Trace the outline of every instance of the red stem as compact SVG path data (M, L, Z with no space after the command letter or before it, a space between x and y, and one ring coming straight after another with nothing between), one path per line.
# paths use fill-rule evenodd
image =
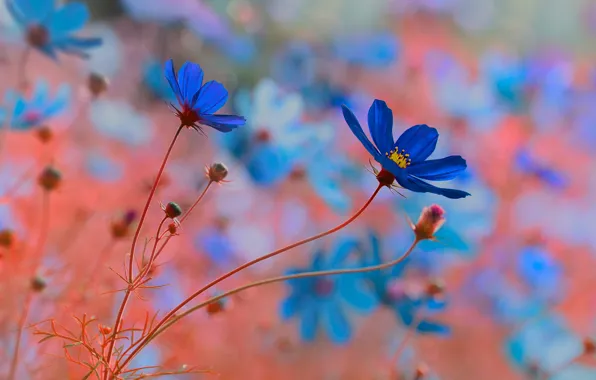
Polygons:
M372 202L378 193L384 185L379 184L375 191L363 206L351 217L341 224L327 231L305 239L255 259L242 265L219 277L194 293L165 315L147 335L149 338L153 334L181 309L198 296L217 284L246 268L294 248L321 238L336 232L347 226L363 213ZM117 375L120 369L124 367L138 352L143 347L143 343L147 338L145 338L121 365L114 370Z
M150 205L159 183L169 157L183 126L181 125L177 130L170 144L159 169L158 173L147 200L134 235L131 247L128 272L129 283L122 302L117 314L113 330L113 335L109 344L106 362L108 366L112 357L117 335L119 330L126 305L130 297L132 291L131 286L133 279L134 253L139 234ZM103 378L107 380L109 372L107 367Z
M10 380L14 380L16 375L18 365L20 348L24 327L27 320L32 302L34 290L31 288L31 284L29 283L24 307L18 323L16 341L12 360L7 379ZM47 239L49 228L49 216L50 212L49 207L49 192L43 191L41 232L33 256L34 263L32 272L34 276L42 260L44 246Z

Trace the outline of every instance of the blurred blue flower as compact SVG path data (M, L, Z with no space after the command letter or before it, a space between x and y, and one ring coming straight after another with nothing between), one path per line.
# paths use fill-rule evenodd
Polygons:
M228 93L222 84L214 80L203 84L203 71L199 65L191 62L185 62L178 72L178 75L174 70L173 62L171 59L166 62L164 74L177 98L180 109L173 106L176 110L182 125L197 130L201 130L200 124L209 126L221 132L229 132L245 124L247 120L243 117L234 115L215 115L214 113L224 106L228 98Z
M314 340L319 330L323 329L334 344L346 344L352 338L352 331L345 308L347 303L362 313L369 313L375 309L376 303L375 296L364 287L363 276L359 274L344 274L346 275L324 276L287 280L290 292L280 305L281 318L285 320L295 317L300 318L300 335L303 340L309 342ZM309 267L300 269L294 268L287 271L286 275L315 271L346 268L346 260L358 245L357 241L350 238L340 238L328 258L320 251L315 252Z
M203 253L207 255L211 262L221 269L227 269L234 262L235 256L235 248L230 238L223 228L211 227L200 232L195 239L195 247Z
M516 330L506 341L506 351L511 362L517 367L525 371L529 369L543 373L549 373L565 366L576 357L582 354L581 340L577 338L561 316L553 314L547 314L529 320L519 326ZM592 369L591 376L581 377L581 379L592 379L594 374ZM559 373L552 373L558 377Z
M143 83L151 92L154 96L167 102L172 103L176 101L176 96L173 91L168 82L163 75L164 67L161 62L156 59L150 59L143 64Z
M528 149L521 149L516 156L516 165L519 170L527 175L534 176L538 178L550 186L557 189L561 189L567 186L567 180L563 174L540 162L533 157Z
M303 107L304 103L299 94L293 93L285 94L277 84L270 79L264 79L256 85L252 95L245 91L239 92L236 97L236 107L240 113L247 116L248 124L236 133L219 137L218 142L230 155L245 167L254 183L260 186L269 187L281 182L289 175L296 164L305 155L307 148L317 146L319 141L326 141L331 133L328 126L324 125L314 126L302 123Z
M227 57L227 58L240 65L247 65L253 62L257 58L258 48L255 39L249 35L245 35L237 34L238 35L233 35L220 42L216 43L216 47L220 49Z
M414 324L417 332L422 333L442 335L447 335L451 332L449 326L425 317L426 315L445 310L447 303L443 300L436 299L425 294L419 295L408 294L403 285L405 272L412 263L412 257L408 257L398 264L390 268L366 273L366 277L370 282L379 301L385 306L393 310L396 315L405 326L410 327ZM375 266L396 258L383 259L381 251L381 243L377 234L371 231L369 233L370 246L366 254L362 256L361 266ZM422 319L421 314L426 314Z
M399 53L399 44L394 33L383 33L367 35L343 35L335 39L333 43L332 50L336 57L350 64L358 65L369 68L380 68L389 65L395 61Z
M124 173L124 169L121 163L110 157L104 153L98 150L93 150L86 153L85 164L88 172L95 178L101 181L108 182L116 182L123 178Z
M564 289L562 265L556 261L543 249L537 246L527 246L517 256L517 271L519 276L529 288L532 296L547 301L559 299L563 295Z
M316 57L314 48L307 41L295 40L287 43L274 55L271 61L271 67L272 77L276 82L294 89L298 89L304 86L309 86L315 82L316 68Z
M70 2L57 9L55 0L6 0L7 7L12 16L22 29L26 30L26 41L32 46L53 59L57 59L56 52L59 51L85 58L89 57L87 50L100 46L103 41L99 38L85 38L72 36L83 28L89 19L90 15L86 5L79 2Z
M153 136L153 126L150 118L137 112L127 101L100 99L93 102L90 107L90 118L96 130L103 136L133 147L140 146L149 143Z
M426 125L417 125L407 129L395 142L393 136L393 114L384 101L375 100L369 109L368 118L369 129L375 145L371 143L354 115L346 106L342 106L344 117L351 130L377 162L392 175L402 187L415 192L439 194L452 199L463 198L471 194L460 190L441 188L432 185L422 180L443 181L454 179L467 168L466 161L460 156L450 156L440 159L426 160L434 152L439 136L437 130Z
M40 126L48 121L52 118L62 114L69 108L71 97L71 88L66 84L62 84L58 89L54 96L50 96L48 83L42 80L38 80L35 85L33 93L28 100L21 92L10 91L6 93L5 102L8 105L13 106L12 116L8 116L5 112L0 111L0 120L2 123L6 122L6 118L10 118L11 128L17 130L26 130Z
M527 106L528 99L527 92L529 77L527 66L522 62L492 51L485 54L481 59L481 75L487 79L501 104L509 110L513 112L519 112L524 110Z

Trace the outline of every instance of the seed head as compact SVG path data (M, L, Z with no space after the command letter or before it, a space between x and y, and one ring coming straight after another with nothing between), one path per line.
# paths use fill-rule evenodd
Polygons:
M425 289L426 295L433 298L440 297L444 294L445 289L445 285L442 281L437 279L438 280L433 280L428 282Z
M31 283L31 287L33 291L37 292L41 292L46 288L47 284L45 280L41 277L40 276L36 276L32 278Z
M0 247L8 248L12 247L15 241L15 236L13 231L9 229L3 229L1 230L0 231Z
M222 163L213 163L210 167L206 168L206 174L210 181L218 183L220 183L224 181L228 174L228 170L226 166Z
M109 83L108 79L101 75L92 72L89 76L87 85L89 90L93 97L97 97L104 93L108 88Z
M62 178L60 171L52 166L47 166L41 173L38 178L38 182L41 187L48 191L55 190L61 184Z
M110 334L112 330L112 328L108 326L100 324L99 323L98 328L101 334L106 335Z
M175 235L177 232L178 228L178 224L174 222L173 222L168 225L168 230L171 235Z
M180 206L177 203L173 202L169 202L163 209L165 213L168 218L172 219L176 218L182 214L182 210Z
M418 240L434 239L434 234L438 231L445 221L445 212L443 208L438 205L434 204L423 209L417 222L415 225L410 224L415 233Z
M52 140L53 136L53 132L52 131L48 126L44 125L37 129L37 136L41 142L45 144Z
M214 315L221 312L225 310L225 303L223 299L222 299L215 301L207 305L206 310L209 315Z
M136 211L130 210L125 213L118 219L112 222L110 228L111 226L111 231L113 239L119 239L128 236L131 226L136 219L137 215Z

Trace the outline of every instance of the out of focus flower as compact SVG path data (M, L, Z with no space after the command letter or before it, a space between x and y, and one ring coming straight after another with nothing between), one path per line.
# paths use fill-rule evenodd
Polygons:
M204 253L215 266L220 269L227 269L235 261L235 248L230 238L224 229L216 227L210 227L200 232L195 240L195 247L202 253Z
M237 107L242 114L247 115L248 123L246 127L233 134L219 137L219 142L236 160L244 165L252 180L258 185L267 187L275 185L287 177L291 172L294 166L305 154L307 147L316 145L316 142L326 138L330 131L328 126L321 125L320 128L305 125L301 121L303 110L303 101L299 94L293 93L286 94L271 79L263 79L254 89L252 96L248 93L242 92L237 95L236 101Z
M97 48L94 53L85 63L84 67L87 72L99 73L110 78L116 75L122 67L124 46L117 33L108 25L103 23L101 24L94 24L89 27L90 32L100 37L102 41L102 45Z
M303 340L309 342L314 340L319 330L323 329L331 340L337 344L345 344L351 339L352 331L345 308L345 303L349 304L361 312L368 313L375 309L376 304L375 297L364 287L363 276L356 274L345 274L347 275L324 276L287 280L291 292L282 302L280 311L282 319L286 320L294 317L300 318L300 335ZM306 272L345 268L347 256L357 247L357 241L349 238L341 238L336 245L331 253L327 258L320 250L314 254L310 266L306 268L287 270L287 275Z
M182 125L197 130L201 130L199 124L207 125L221 132L229 132L245 124L247 120L243 117L234 115L215 115L214 113L224 106L228 98L228 92L221 83L214 81L203 83L203 71L199 65L191 62L185 62L178 72L178 74L175 73L172 60L167 60L165 67L165 76L177 98L180 109L174 107Z
M450 327L426 316L444 310L446 302L435 298L423 293L417 294L410 294L406 289L404 275L412 259L409 257L393 267L368 273L367 277L373 287L375 294L383 305L393 310L398 318L405 326L410 327L415 324L416 332L423 333L445 335L450 333ZM393 258L383 259L381 251L381 243L377 234L369 231L370 246L367 252L362 258L362 266L372 266L379 265Z
M70 104L71 89L68 85L64 84L59 87L54 96L50 95L49 84L42 80L36 82L32 96L27 99L22 93L9 91L6 95L5 103L14 107L11 116L7 115L0 110L0 122L5 122L6 118L10 118L11 128L17 130L27 130L48 122L52 118L61 115L67 110Z
M98 150L93 150L86 153L85 164L88 172L95 178L101 181L108 182L116 182L122 178L124 174L124 169L121 164L121 163L110 157L104 153Z
M316 67L316 58L314 49L308 42L299 40L289 42L280 50L274 55L271 61L271 68L272 76L276 82L289 87L295 89L310 85L315 81Z
M434 152L439 135L437 130L426 125L417 125L407 129L395 142L392 135L393 119L393 114L384 101L375 100L369 109L368 118L369 129L375 145L371 143L353 113L347 107L342 106L344 117L351 130L377 162L381 164L388 178L384 184L390 185L396 180L402 187L415 192L439 194L452 199L463 198L471 194L460 190L436 187L422 180L443 181L453 179L463 172L467 168L466 161L460 156L450 156L445 158L432 160L426 160Z
M53 59L57 58L57 51L85 58L89 57L87 50L100 46L103 41L99 38L90 38L76 37L72 35L82 29L89 19L89 12L85 4L78 2L68 3L57 9L55 0L6 0L7 7L16 22L25 30L27 43Z
M127 102L119 100L114 100L102 99L93 102L90 106L90 118L96 130L105 137L112 139L131 146L141 146L151 141L153 134L153 126L151 120L146 116L139 113Z
M561 189L567 186L567 180L563 174L542 163L535 159L527 149L521 149L516 156L516 160L517 168L523 173L527 175L536 177L553 188Z
M378 68L388 66L396 60L399 52L399 46L395 33L383 33L367 35L343 35L335 40L333 44L333 51L336 57L350 64L358 65L369 68Z
M172 103L176 101L176 96L173 91L168 82L163 75L164 69L163 65L157 59L151 59L143 64L143 83L151 92L154 96L167 102Z
M481 58L482 71L481 75L487 80L501 104L511 111L516 112L523 111L527 106L528 100L527 95L529 76L528 70L524 63L496 52L489 52Z
M536 246L530 246L523 249L517 256L517 271L519 276L529 288L532 297L536 297L547 301L560 298L564 291L563 274L561 265L550 256L546 250Z
M506 341L506 347L509 358L515 366L527 373L529 371L541 373L546 375L551 374L557 378L574 379L591 379L594 375L594 370L585 371L578 365L568 365L573 359L582 354L582 342L567 325L563 318L557 315L549 314L529 320L518 328ZM578 374L583 372L583 376L564 376L570 372ZM560 368L565 368L559 373L552 373Z

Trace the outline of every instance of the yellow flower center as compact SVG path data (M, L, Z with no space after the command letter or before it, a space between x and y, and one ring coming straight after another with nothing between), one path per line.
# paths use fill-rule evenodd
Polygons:
M404 149L403 148L400 152L398 147L395 148L385 155L394 162L401 168L405 168L411 164L411 160L409 157L410 155L406 153Z

